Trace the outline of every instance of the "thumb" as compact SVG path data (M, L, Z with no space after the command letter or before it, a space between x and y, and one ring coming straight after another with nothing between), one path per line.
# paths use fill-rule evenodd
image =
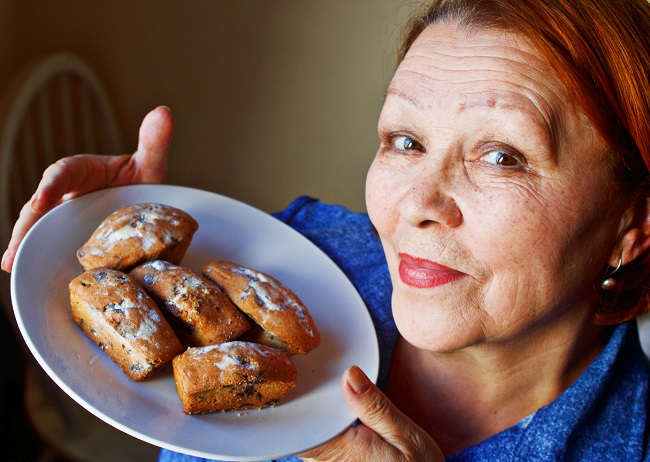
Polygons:
M417 460L417 455L426 455L427 460L444 460L444 457L438 447L430 436L397 408L368 378L359 367L353 366L346 370L342 378L342 389L347 403L356 414L362 423L377 434L386 442L394 447L400 454L413 456ZM411 460L408 456L407 460Z
M159 183L163 181L167 172L167 156L171 143L173 131L173 119L170 109L164 106L160 106L147 114L144 119L139 130L139 138L137 151L133 155L133 161L137 167L141 182L146 183Z

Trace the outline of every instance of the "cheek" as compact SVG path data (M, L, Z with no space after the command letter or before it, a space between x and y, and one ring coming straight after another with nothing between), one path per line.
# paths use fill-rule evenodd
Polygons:
M509 274L507 278L522 271L526 274L531 266L531 261L535 261L536 272L542 270L559 249L557 239L557 226L552 215L558 212L542 202L531 202L530 197L521 197L509 191L493 191L485 194L476 195L472 201L466 201L464 209L465 224L464 235L464 244L471 250L473 257L483 264L491 278Z
M376 159L371 165L366 178L366 207L371 220L381 237L389 235L396 222L396 214L395 201L399 193L396 181L387 172Z
M542 313L560 306L567 307L576 303L578 299L586 300L593 291L591 287L599 271L611 231L611 223L603 219L604 211L598 207L583 206L578 208L575 199L567 200L555 192L509 203L507 207L485 207L490 213L478 213L483 218L475 221L468 244L472 249L475 257L489 266L491 279L485 291L486 309L493 316L504 320L509 314L520 322L543 315Z

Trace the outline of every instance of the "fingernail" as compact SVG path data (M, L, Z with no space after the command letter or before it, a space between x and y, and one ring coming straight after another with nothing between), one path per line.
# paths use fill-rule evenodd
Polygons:
M357 394L361 394L368 390L370 386L369 380L360 368L354 366L349 369L347 382L349 387Z
M32 211L37 212L37 208L40 204L39 203L40 199L40 195L36 192L35 192L30 201L30 207Z
M0 267L1 269L6 271L8 268L7 261L8 263L8 251L7 249L4 253L0 262Z

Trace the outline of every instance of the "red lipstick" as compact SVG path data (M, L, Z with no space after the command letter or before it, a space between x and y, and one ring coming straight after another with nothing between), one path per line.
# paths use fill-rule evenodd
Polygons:
M460 279L466 276L466 274L425 259L418 258L404 253L399 254L400 259L399 274L401 281L407 285L417 288L431 288L440 286Z

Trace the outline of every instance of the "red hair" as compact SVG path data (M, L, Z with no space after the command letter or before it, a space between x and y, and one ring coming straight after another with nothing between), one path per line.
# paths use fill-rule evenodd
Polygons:
M414 41L429 24L445 21L455 21L467 29L496 29L515 33L526 38L548 63L614 154L613 159L621 193L628 195L632 201L644 201L650 194L650 181L647 176L650 165L650 3L646 0L434 0L424 13L413 18L406 30L399 56L400 62ZM627 321L648 310L648 299L650 292L650 251L633 262L625 265L617 272L620 289L617 293L600 291L601 301L596 308L596 321L602 324L612 324Z

